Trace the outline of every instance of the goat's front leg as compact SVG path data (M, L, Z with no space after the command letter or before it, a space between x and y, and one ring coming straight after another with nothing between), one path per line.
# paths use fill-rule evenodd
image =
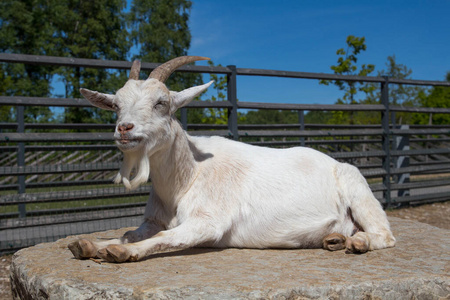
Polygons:
M128 231L120 238L102 241L93 241L85 239L81 239L71 243L68 246L68 247L76 259L85 259L98 257L98 250L107 247L111 245L116 245L136 242L147 239L153 236L162 230L164 230L164 225L157 221L150 219L146 219L139 228L133 231Z
M141 260L153 254L176 251L192 247L206 242L213 241L217 238L217 231L212 225L200 220L192 220L183 223L177 227L166 231L162 231L150 238L149 239L134 243L117 245L110 245L105 248L98 251L98 256L110 262L115 262L136 261Z

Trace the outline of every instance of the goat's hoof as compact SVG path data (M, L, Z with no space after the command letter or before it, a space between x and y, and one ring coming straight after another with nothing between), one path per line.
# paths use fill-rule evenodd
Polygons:
M323 248L327 250L334 251L345 249L346 237L340 234L336 233L332 233L327 236L323 239Z
M124 241L126 241L123 243L134 243L139 241L142 240L136 232L137 231L127 231L123 236Z
M84 239L80 239L80 240L73 242L68 245L69 250L71 251L75 258L80 259L85 259L92 258L96 257L97 251L96 247L93 244L93 243L88 240Z
M101 249L97 252L97 255L101 258L109 262L113 262L120 263L129 260L131 255L129 250L125 247L121 245L117 244L113 244L115 245L110 245L105 248Z
M348 238L346 242L346 253L348 254L352 253L353 254L361 254L367 252L369 249L369 245L368 241L364 238L359 236L353 236L349 238Z

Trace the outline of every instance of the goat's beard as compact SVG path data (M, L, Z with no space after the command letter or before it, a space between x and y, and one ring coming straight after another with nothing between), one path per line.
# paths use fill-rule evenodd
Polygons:
M130 151L124 152L124 158L120 169L114 180L114 183L118 184L122 182L127 189L128 190L132 190L136 189L140 185L147 182L150 174L150 161L144 146L140 150L134 151ZM130 181L130 175L133 169L135 170L135 175Z

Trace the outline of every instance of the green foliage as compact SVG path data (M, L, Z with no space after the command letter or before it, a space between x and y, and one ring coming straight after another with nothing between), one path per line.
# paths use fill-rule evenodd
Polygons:
M339 55L337 64L330 67L334 72L335 74L344 75L367 76L375 70L375 66L371 64L365 64L361 65L361 68L358 72L358 67L356 64L358 60L357 56L361 51L365 51L367 47L365 44L365 37L357 37L350 35L346 38L347 49L341 48L337 50L336 54ZM361 86L357 86L357 83L350 81L343 81L337 80L335 81L321 80L320 84L328 85L331 83L335 84L341 90L345 92L343 97L339 99L337 103L344 104L356 104L355 96L359 90L360 91L367 93L374 89L371 87Z
M310 111L305 114L304 119L305 123L314 124L330 124L332 123L333 113L329 111Z
M52 53L55 46L51 37L53 33L53 25L49 20L54 12L58 2L54 0L44 1L22 0L24 1L4 0L0 2L0 50L6 52L20 51L21 53L38 54Z
M223 108L207 108L203 109L199 108L193 108L188 110L188 123L203 124L213 124L224 125L228 124L228 110ZM208 79L213 81L212 85L206 93L207 97L203 96L202 101L209 101L213 102L220 101L227 101L227 77L224 75L210 74ZM242 113L238 112L238 122L242 122L245 118ZM213 61L208 61L208 66L215 66ZM201 101L200 97L196 97L198 98L193 101ZM220 66L220 64L216 66Z
M342 75L367 76L374 71L376 65L370 64L362 64L359 70L357 65L358 59L357 55L362 51L366 51L367 47L365 43L365 37L357 37L350 35L346 38L347 49L342 48L338 49L336 53L339 57L336 65L330 67L334 72L335 74ZM336 81L322 80L321 79L320 84L328 85L332 83L338 87L339 89L344 91L343 97L338 99L336 103L339 104L356 104L362 100L358 101L355 98L358 92L363 92L366 94L372 92L376 87L364 85L360 82L335 80ZM337 111L332 113L332 117L330 121L335 124L353 124L358 123L355 119L355 112L347 112Z
M88 1L64 0L59 2L61 12L60 17L55 19L55 38L57 46L58 55L63 56L98 59L125 60L130 44L127 39L125 15L123 11L126 4L126 0L104 0ZM125 81L125 71L111 72L101 69L79 68L69 68L63 67L58 70L63 77L66 88L65 97L80 98L79 90L82 86L98 90L107 93L112 93L117 86L113 86L112 82ZM79 123L102 122L110 123L114 122L114 113L91 108L65 108L65 123Z
M433 87L428 93L424 92L420 93L418 101L421 107L449 108L450 108L450 87ZM412 122L415 124L421 124L446 125L450 124L450 114L421 114L415 113L412 117ZM450 82L450 72L448 72L446 76L446 81Z
M436 107L444 107L446 102L444 92L435 87L429 96L423 87L390 84L389 88L389 95L390 103L394 105L409 106L415 106L436 105ZM347 45L347 49L341 48L336 51L339 56L337 65L331 67L335 74L362 76L366 76L374 71L375 66L371 64L363 64L359 70L356 64L358 60L357 55L367 49L364 36L360 38L349 35L346 41ZM381 96L379 84L369 83L364 84L357 82L331 81L323 80L319 83L327 85L333 83L345 92L343 97L337 100L336 104L379 104ZM379 112L350 112L336 111L331 113L319 112L310 112L305 116L305 120L320 121L324 123L335 124L379 124L381 116ZM413 71L403 64L398 64L394 55L387 57L386 69L378 72L377 76L386 76L397 79L409 79ZM396 124L408 123L415 122L423 123L427 117L419 114L401 113L396 113ZM365 97L358 100L354 99L361 91ZM432 118L436 118L436 122L443 122L442 116Z
M127 22L131 29L130 35L133 46L139 49L139 53L132 59L138 58L142 61L155 62L164 62L176 57L186 55L190 45L191 36L188 24L190 9L192 5L192 1L180 0L161 1L157 0L133 0L131 10L127 17ZM165 83L171 90L180 91L195 85L199 85L203 83L201 75L194 73L180 73L174 72ZM205 123L206 121L201 119L206 117L203 109L188 109L188 123ZM148 77L149 73L143 76Z
M139 56L142 60L151 62L162 61L179 56L186 55L186 51L190 45L191 35L188 27L189 11L192 5L192 1L180 0L171 0L167 1L153 0L133 0L131 9L128 17L128 21L132 29L131 34L131 38L134 44L140 46Z
M396 105L409 106L413 106L417 104L418 97L419 93L423 91L423 88L415 86L399 85L390 84L389 89L389 99L391 104ZM388 76L389 78L400 79L410 79L412 72L412 70L405 65L397 63L395 55L391 55L393 56L388 56L385 70L378 71L377 76L381 77L384 76ZM369 88L369 87L373 87L373 89L369 94L368 92L367 98L369 103L380 103L379 100L381 96L380 91L378 84L369 83L365 85Z
M192 5L192 1L182 0L172 0L168 1L154 0L133 0L130 12L127 17L128 23L131 29L130 37L134 47L139 48L139 53L133 58L138 58L142 61L153 62L164 62L176 57L186 55L190 45L191 36L188 24L190 9ZM171 90L179 91L192 86L202 84L201 74L173 73L166 83Z
M125 7L126 0L118 0L79 1L71 0L26 0L20 1L6 0L1 2L0 11L0 51L4 52L87 58L114 59L125 59L129 47L126 33L124 36L125 22L122 11ZM107 91L111 91L111 79L126 72L111 73L105 70L92 70L77 68L62 68L15 64L7 64L4 71L13 83L9 89L3 92L7 95L49 97L52 91L50 85L53 75L57 73L61 75L66 87L65 97L80 97L79 89L82 85ZM97 114L94 109L67 108L65 116L66 122L90 122L97 119ZM52 113L48 107L27 107L26 116L28 122L50 122L53 118ZM101 112L102 118L108 121L112 120L112 114Z
M181 0L162 1L158 0L133 0L130 12L125 12L127 0L102 0L90 1L68 0L5 0L0 3L0 51L4 52L84 58L116 60L126 60L131 46L139 50L137 57L143 61L154 62L164 62L172 58L187 54L191 37L188 26L189 12L191 1ZM81 86L111 94L126 81L126 71L116 71L88 68L54 67L14 64L3 64L0 79L1 91L3 95L50 97L52 92L50 84L55 74L59 74L65 87L64 97L73 98L81 97L79 90ZM96 122L107 123L114 122L114 113L93 108L66 108L63 121L76 123ZM179 90L202 83L200 74L175 74L166 82L171 89ZM27 122L35 120L46 122L53 120L52 113L49 108L32 108L27 108ZM0 112L2 116L8 116L3 120L14 119L14 110L5 106Z
M227 109L217 108L207 108L203 109L190 109L188 116L188 121L193 123L210 124L219 124L223 125L228 124L228 113ZM227 101L227 80L226 76L214 74L209 74L210 80L214 81L211 87L209 88L210 96L202 101L209 101L213 102L220 101ZM214 66L213 61L208 61L208 66ZM215 94L211 94L211 90L215 90ZM200 100L200 97L195 100ZM217 66L221 66L220 64Z
M257 110L255 111L250 111L245 115L245 119L243 120L243 124L299 124L299 117L297 111L279 110Z
M21 1L5 0L0 2L0 52L13 53L44 54L53 55L54 44L51 42L52 24L48 22L51 12L46 10L45 3L38 3L38 1ZM3 86L1 92L5 95L28 96L46 97L50 95L51 89L49 83L52 76L52 72L53 68L34 65L12 64L4 64L2 67L1 86ZM25 112L26 118L26 122L34 122L38 121L45 122L50 120L51 113L48 107L27 107ZM2 115L7 115L5 119L8 120L15 119L14 109L6 108L2 108Z
M424 87L403 85L391 84L389 86L389 100L391 105L410 106L414 106L418 105L419 95L425 92ZM386 69L376 72L378 77L386 76L396 79L410 79L412 72L412 70L405 65L397 63L395 55L388 56L386 64ZM374 89L367 94L367 98L360 103L369 104L380 104L381 92L378 84L370 83L366 83L366 87L373 87ZM410 123L412 115L409 113L396 113L396 124ZM366 115L370 116L371 123L379 122L379 116L374 117L374 113L366 113Z
M134 59L138 58L142 61L155 62L165 62L175 57L187 55L187 50L189 49L191 37L188 25L190 9L192 5L192 1L180 0L163 1L155 0L133 0L131 9L127 17L127 23L131 29L130 33L130 37L132 44L135 48L139 49L139 53L132 58ZM180 73L174 72L168 79L166 84L171 90L180 91L195 85L199 85L203 83L202 79L200 74L190 73ZM199 123L196 119L201 119L203 115L203 109L190 109L188 112L188 123L192 122L192 119L196 120L195 123ZM150 74L144 74L145 79ZM177 112L178 116L181 112Z
M0 92L1 96L6 94L8 90L10 90L13 84L12 78L4 71L4 65L0 65ZM14 121L12 117L13 115L13 107L11 106L0 106L0 120L2 120L2 122L10 122Z

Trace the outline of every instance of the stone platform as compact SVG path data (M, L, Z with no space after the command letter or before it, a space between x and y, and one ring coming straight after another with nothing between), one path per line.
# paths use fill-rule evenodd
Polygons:
M144 261L133 263L115 264L90 260L75 260L66 245L79 238L112 238L121 236L127 229L68 237L53 243L47 243L21 250L14 255L11 267L11 279L14 297L20 299L268 299L450 299L450 231L411 221L390 217L391 226L397 239L397 247L371 252L361 255L348 255L343 251L331 252L320 249L308 250L277 250L227 249L223 250L198 248L153 257Z

